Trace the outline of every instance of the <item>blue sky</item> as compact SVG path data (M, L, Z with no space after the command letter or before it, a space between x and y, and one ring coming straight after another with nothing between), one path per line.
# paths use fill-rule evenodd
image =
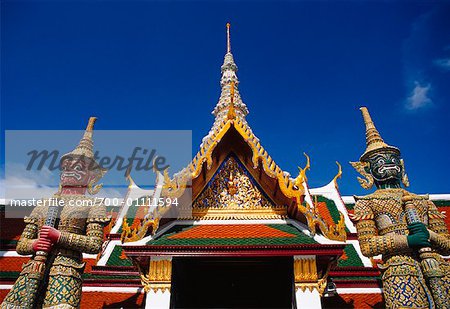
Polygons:
M240 92L250 111L247 120L269 153L284 170L296 175L297 165L304 165L303 151L310 155L312 167L308 174L310 186L316 187L327 184L337 172L336 159L343 165L343 177L340 182L341 194L364 194L348 161L356 161L365 149L364 132L359 106L368 106L376 125L386 142L401 149L410 179L412 191L420 193L450 193L449 135L450 95L450 2L388 2L374 1L304 2L300 1L278 2L235 1L229 2L142 1L1 1L1 130L41 129L83 129L89 116L94 115L100 118L95 128L104 130L113 129L185 129L193 131L193 152L197 151L202 138L208 131L213 121L212 111L220 94L220 69L225 51L225 23L232 23L232 50L239 69Z

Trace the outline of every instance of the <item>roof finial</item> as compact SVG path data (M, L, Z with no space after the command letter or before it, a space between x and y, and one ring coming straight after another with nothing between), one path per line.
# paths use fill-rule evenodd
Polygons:
M94 126L95 122L98 119L95 117L90 117L89 120L86 130L87 131L93 131Z
M231 49L230 34L230 23L228 23L226 24L227 30L227 53L231 53Z

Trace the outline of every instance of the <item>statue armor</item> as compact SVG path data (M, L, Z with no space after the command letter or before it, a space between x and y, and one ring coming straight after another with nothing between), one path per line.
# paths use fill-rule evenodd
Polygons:
M446 294L441 296L448 301L450 290L450 266L442 259L441 255L450 255L450 240L443 216L432 202L426 197L414 195L402 189L379 189L375 193L362 197L356 197L355 214L354 219L356 223L361 250L365 256L371 257L382 254L383 264L379 267L383 272L382 277L386 308L434 308L434 301L421 270L420 260L418 254L408 246L407 239L408 231L405 212L402 206L402 195L412 195L416 209L422 222L426 224L430 230L430 240L434 250L433 256L439 263L444 272L441 283L446 287Z
M355 197L355 212L352 219L356 222L358 237L362 253L368 257L382 255L382 264L380 268L382 272L383 292L387 308L450 308L450 266L440 255L450 255L450 238L444 219L444 215L439 212L434 204L425 196L414 195L400 187L400 180L407 184L402 160L398 160L396 169L394 164L389 165L384 158L379 162L400 173L393 173L383 179L373 168L376 164L373 159L378 155L387 153L393 156L393 162L395 163L395 157L401 155L397 148L385 144L375 127L366 108L361 108L366 126L367 149L359 161L351 164L359 171L364 166L363 176L373 178L368 180L359 179L362 186L375 183L378 189L372 194L360 197ZM430 247L424 253L422 248L413 247L408 243L409 227L409 214L405 207L405 203L414 209L414 215L428 230ZM387 170L382 168L378 171Z
M103 244L103 229L109 220L106 214L106 209L99 199L85 196L84 192L87 187L70 187L74 190L84 189L76 194L70 194L71 190L69 185L69 191L65 192L63 186L53 198L62 201L59 205L64 205L61 210L59 223L57 228L60 233L57 241L47 257L45 273L40 284L35 278L37 264L35 260L36 253L32 245L39 237L39 232L44 224L48 215L51 199L43 200L42 205L36 207L29 216L24 219L26 226L18 242L16 250L21 255L32 255L31 260L23 265L23 269L13 287L4 300L0 308L33 308L37 307L48 308L79 308L82 290L82 276L85 265L83 261L82 253L96 254L100 252ZM70 155L82 155L92 159L92 129L95 118L91 118L85 134L78 147ZM100 169L96 171L93 181L97 181L106 172ZM36 297L30 298L29 290L37 291ZM40 287L35 286L39 283Z

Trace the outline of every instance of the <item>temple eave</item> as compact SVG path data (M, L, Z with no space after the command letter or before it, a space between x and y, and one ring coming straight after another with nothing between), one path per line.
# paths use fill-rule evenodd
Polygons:
M264 246L175 246L155 246L151 245L133 246L124 245L123 248L127 256L131 258L147 256L159 256L184 257L188 256L197 257L205 256L212 257L259 257L282 256L311 255L334 257L338 257L342 255L345 245L337 244L305 244L303 245Z

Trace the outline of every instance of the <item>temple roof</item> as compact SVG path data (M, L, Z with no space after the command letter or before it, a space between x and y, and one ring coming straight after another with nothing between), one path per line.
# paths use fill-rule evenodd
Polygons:
M284 224L220 224L218 225L199 225L195 226L189 225L177 225L172 228L163 235L155 239L150 240L147 244L152 245L184 246L188 245L205 246L221 246L225 245L230 246L279 245L287 245L310 244L318 243L314 239L306 235L293 226Z
M317 230L330 239L345 241L346 236L344 223L341 215L335 216L338 220L326 220L314 209L314 205L311 200L305 202L304 198L307 190L305 169L301 169L297 177L293 178L280 168L264 148L250 127L245 117L248 113L247 106L243 103L238 88L237 66L231 53L230 32L230 27L227 23L227 50L221 70L221 92L219 100L213 112L215 119L210 131L203 139L198 152L188 166L170 177L167 169L164 174L164 183L161 196L175 198L187 203L195 202L214 178L216 173L223 163L232 154L241 162L244 170L258 183L258 188L272 201L276 208L285 208L284 215L281 209L266 215L266 219L272 219L278 216L291 218L299 221L307 225L312 236ZM150 233L154 235L160 226L171 220L164 216L164 210L158 210L146 216L141 225L133 231L127 230L130 237L127 241L138 241L144 235ZM226 215L231 219L235 219L235 214L229 208L219 214L214 215L216 219L223 219ZM253 218L249 211L246 216L239 216L243 219L262 218L259 208L253 212ZM192 213L201 215L188 217L183 219L202 219L207 212L201 213L197 211ZM229 181L228 176L222 181ZM129 225L129 220L124 222Z

